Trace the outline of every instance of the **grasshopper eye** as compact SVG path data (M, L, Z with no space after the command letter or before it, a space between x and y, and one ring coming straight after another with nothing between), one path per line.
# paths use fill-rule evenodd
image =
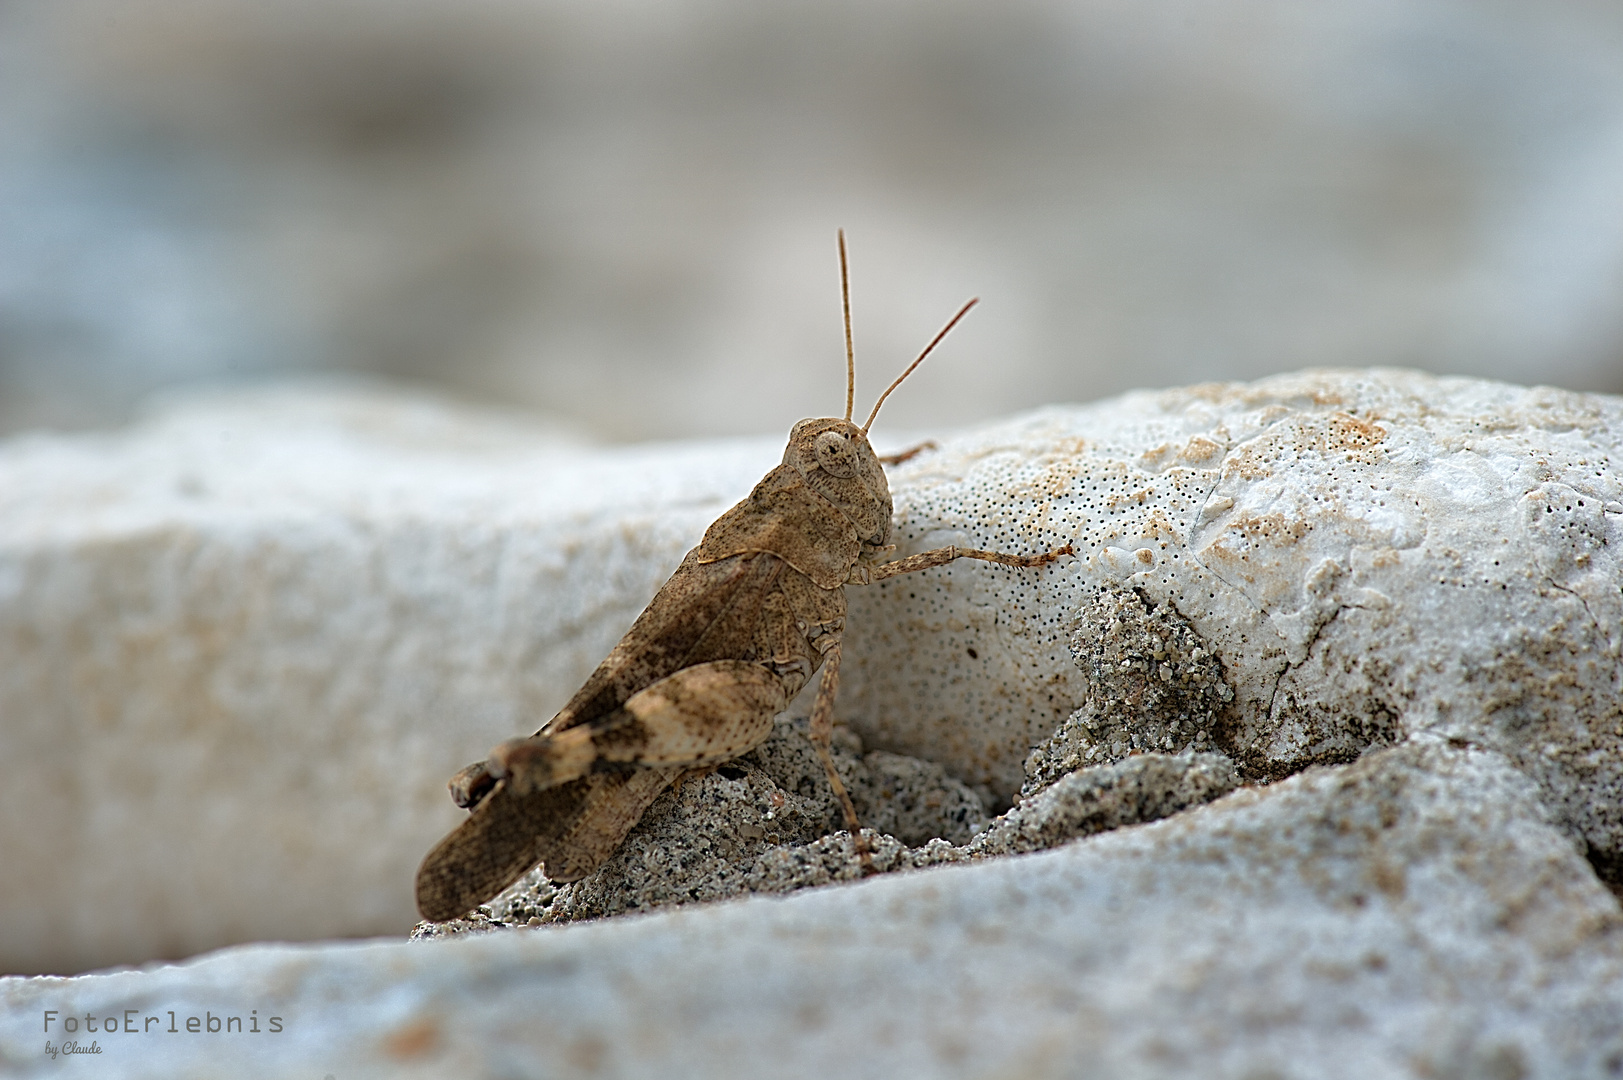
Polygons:
M825 472L840 478L849 478L856 473L855 456L846 437L835 431L826 431L817 437L815 444L817 463Z

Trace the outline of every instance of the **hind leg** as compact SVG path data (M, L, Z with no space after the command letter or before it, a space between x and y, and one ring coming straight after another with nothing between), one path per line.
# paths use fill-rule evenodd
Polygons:
M603 718L560 731L511 741L498 746L484 765L484 774L507 783L515 794L553 787L604 768L624 765L693 767L721 763L755 748L770 734L773 718L787 706L787 695L781 679L762 665L740 661L716 661L683 669L631 696L621 708Z

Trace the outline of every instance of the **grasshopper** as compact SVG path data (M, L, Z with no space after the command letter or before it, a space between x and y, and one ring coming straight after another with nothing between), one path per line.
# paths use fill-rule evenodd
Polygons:
M846 606L844 589L969 558L1015 567L1040 567L1073 552L1070 545L1031 557L949 546L891 561L892 499L882 464L904 459L876 456L866 436L882 404L977 301L967 302L879 398L863 427L853 424L854 374L846 248L842 229L839 243L847 364L845 417L805 419L793 426L783 458L743 500L715 521L584 686L534 736L507 741L450 780L451 797L471 815L427 854L415 880L418 909L428 921L451 919L490 899L539 863L554 882L578 881L609 858L655 798L686 771L713 767L752 750L767 738L776 717L821 668L810 731L866 873L873 867L852 801L834 768L830 748Z

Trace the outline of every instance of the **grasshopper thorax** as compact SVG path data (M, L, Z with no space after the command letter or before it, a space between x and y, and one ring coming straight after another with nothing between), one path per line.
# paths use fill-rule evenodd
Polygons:
M823 498L852 523L865 548L885 547L890 542L892 502L887 479L863 429L850 421L838 418L813 418L800 421L792 429L782 462L799 472L808 487Z

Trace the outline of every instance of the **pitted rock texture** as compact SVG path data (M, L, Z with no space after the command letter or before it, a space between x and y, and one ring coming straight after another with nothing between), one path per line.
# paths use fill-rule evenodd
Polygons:
M1189 624L1167 606L1158 606L1141 592L1108 582L1078 613L1067 642L1088 688L1083 705L1033 750L1026 760L1022 796L1032 796L1077 768L1121 759L1131 753L1202 751L1217 745L1213 737L1221 721L1230 714L1235 695L1218 663Z
M971 858L1036 851L1118 828L1160 820L1228 794L1241 785L1234 763L1223 755L1210 753L1171 755L1144 752L1114 764L1081 769L1043 787L1037 795L1027 797L964 847Z

